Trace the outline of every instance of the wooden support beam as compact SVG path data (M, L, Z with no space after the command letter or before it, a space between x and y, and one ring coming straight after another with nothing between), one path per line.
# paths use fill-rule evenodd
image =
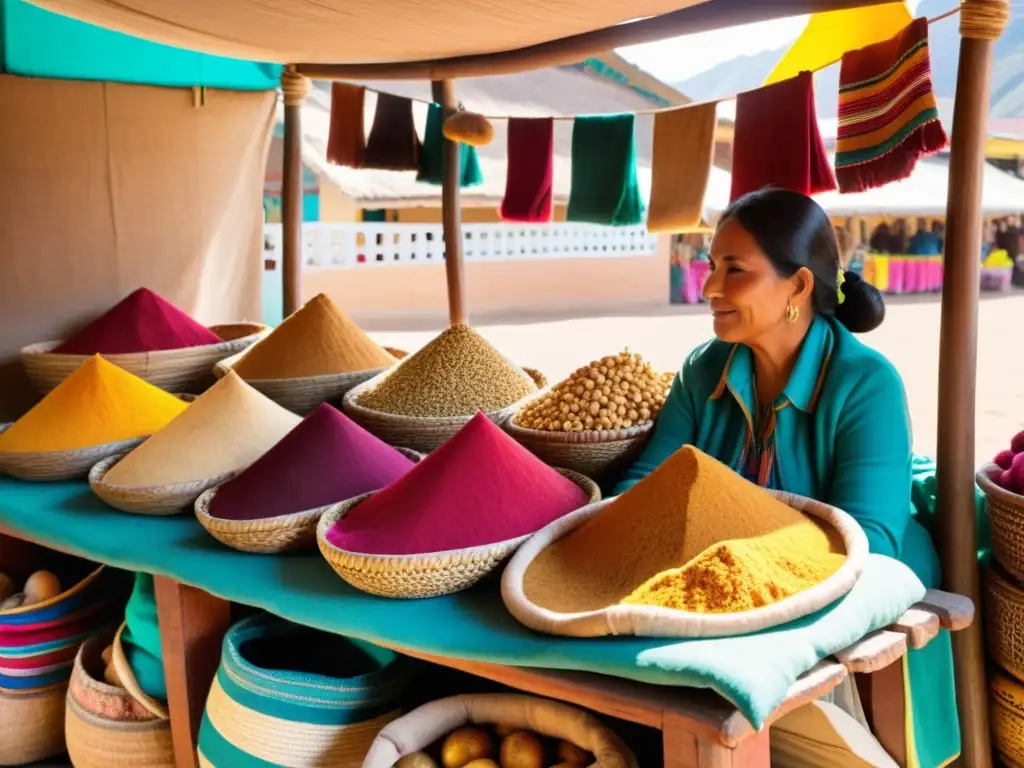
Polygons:
M310 88L309 79L295 72L293 68L286 68L282 74L281 81L284 101L283 164L281 194L282 226L282 245L283 313L286 318L300 307L302 292L301 283L303 264L303 220L304 198L302 149L302 105Z
M468 321L461 221L461 179L460 144L443 139L442 210L445 252L445 265L450 325L462 324ZM444 119L458 110L458 102L455 92L455 82L450 80L432 82L432 99L441 105Z

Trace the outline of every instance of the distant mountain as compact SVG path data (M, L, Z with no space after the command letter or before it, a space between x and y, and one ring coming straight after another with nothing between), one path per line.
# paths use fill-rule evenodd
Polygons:
M685 81L671 83L675 88L694 100L699 101L721 97L757 87L783 56L788 47L781 48L752 55L742 55L718 65ZM1024 20L1012 20L996 44L993 76L991 117L999 118L1024 118ZM931 25L929 40L934 86L939 99L953 99L955 91L959 46L958 18L954 16ZM816 102L819 117L834 117L836 113L839 70L838 64L815 75ZM923 0L917 8L918 15L934 17L949 9L952 4L949 0Z

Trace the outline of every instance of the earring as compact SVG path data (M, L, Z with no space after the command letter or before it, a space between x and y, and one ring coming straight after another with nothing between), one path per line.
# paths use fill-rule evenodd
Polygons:
M786 311L786 321L791 324L796 322L799 317L799 308L792 304L787 304Z

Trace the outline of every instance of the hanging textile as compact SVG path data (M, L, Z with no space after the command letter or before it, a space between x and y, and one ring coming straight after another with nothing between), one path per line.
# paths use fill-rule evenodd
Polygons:
M614 226L632 226L643 222L644 208L638 187L633 113L595 116L579 116L574 121L572 143L572 174L567 220Z
M692 230L701 224L704 196L710 176L714 151L717 102L657 113L654 122L652 168L652 185L647 224L649 233L676 233Z
M399 171L418 170L419 164L420 143L416 131L413 115L413 104L411 100L385 93L378 93L376 109L370 134L364 156L364 167L370 169L393 170Z
M737 98L731 191L730 200L768 186L788 189L810 195L835 190L836 182L819 130L814 102L813 77L810 72L804 72L794 78L740 94Z
M763 82L767 85L794 77L803 71L816 71L838 62L844 53L890 38L908 25L913 19L904 2L899 2L816 13L811 16L805 29Z
M513 118L508 121L508 137L507 150L508 162L505 194L500 209L500 216L503 221L527 223L542 223L551 221L553 202L554 135L554 121L550 118Z
M845 193L863 191L906 178L913 172L918 158L940 151L948 145L948 139L940 121L932 83L928 43L928 24L925 18L915 20L894 38L845 54L842 59L839 92L839 118L835 165L840 190Z
M420 152L417 181L441 186L443 177L443 162L445 138L443 131L444 119L441 105L433 103L429 105L423 144ZM478 185L484 182L476 148L462 143L453 143L460 156L460 187L468 187Z
M330 123L327 151L327 161L335 165L359 168L363 165L365 149L364 114L365 88L340 82L332 83Z

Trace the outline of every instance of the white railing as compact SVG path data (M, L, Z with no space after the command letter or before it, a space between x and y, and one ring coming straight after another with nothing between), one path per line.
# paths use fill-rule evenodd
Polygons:
M657 237L648 234L643 226L617 228L562 222L536 225L496 224L463 224L463 250L466 261L483 262L583 258L615 258L654 255L657 249ZM444 260L443 227L439 224L362 223L316 223L304 223L304 262L306 269L434 263ZM264 224L264 258L280 261L281 253L281 224Z

